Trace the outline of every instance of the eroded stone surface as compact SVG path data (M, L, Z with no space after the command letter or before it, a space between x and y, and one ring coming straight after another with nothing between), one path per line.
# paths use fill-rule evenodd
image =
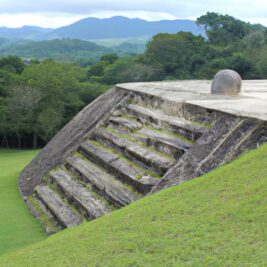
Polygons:
M137 132L146 135L148 138L158 140L175 147L181 149L185 151L192 147L192 143L190 142L188 142L182 139L160 131L156 131L148 128L143 128Z
M103 196L107 196L114 204L120 207L124 206L129 204L138 198L135 194L129 191L126 186L112 176L102 170L93 164L78 156L72 156L67 159L67 162L73 167L82 175L94 186L103 193Z
M131 104L126 108L130 111L129 112L135 115L140 117L140 121L143 117L143 119L148 119L148 123L149 122L153 125L155 124L160 127L172 130L174 132L194 141L198 139L206 130L206 129L196 124L181 117L171 116L166 114L159 110L155 110L146 108L141 106Z
M149 146L151 146L155 149L163 153L175 158L179 158L184 152L192 146L191 142L186 142L181 139L183 138L178 138L171 135L158 130L153 130L145 127L136 133L131 135L132 136L145 144Z
M73 199L77 204L83 208L91 219L99 217L104 215L110 213L110 210L98 199L90 192L68 174L65 170L60 169L55 172L51 173L51 175L50 175L53 179L71 199Z
M128 151L128 152L139 160L144 162L154 167L161 173L165 173L175 162L174 160L163 155L161 155L144 147L143 147L138 144L128 140L126 138L122 138L110 132L108 132L102 129L99 129L96 133L98 137L99 136L111 142L120 149Z
M113 124L115 127L116 129L116 126L121 127L123 127L131 131L136 130L142 128L142 124L138 122L137 121L122 117L111 117L109 120L109 122Z
M47 234L52 234L62 229L62 228L58 223L55 217L39 198L35 196L32 196L31 200L29 199L26 200L26 203L31 212L34 216L35 217L41 221L42 225L42 226ZM44 215L46 219L44 221L43 217ZM38 209L36 208L39 207Z
M95 159L99 163L106 166L106 168L113 171L119 176L121 180L125 180L126 183L132 184L134 188L138 189L142 193L148 193L151 189L158 181L158 180L146 174L142 169L138 168L133 164L127 160L123 159L116 155L98 146L91 142L86 142L81 145L81 148L85 154L89 156L91 159Z
M38 185L35 190L38 196L41 200L45 202L48 207L53 213L58 220L66 227L72 227L77 225L81 223L82 221L71 209L52 189L45 185Z

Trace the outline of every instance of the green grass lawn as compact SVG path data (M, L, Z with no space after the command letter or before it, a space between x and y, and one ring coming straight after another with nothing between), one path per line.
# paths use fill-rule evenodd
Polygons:
M235 161L212 172L202 177L168 189L140 200L125 208L90 223L86 223L75 228L65 230L48 238L44 241L32 245L0 258L0 266L23 266L27 267L36 266L59 266L112 266L151 266L155 267L160 266L241 266L267 266L267 148L267 144L256 150L244 155Z
M18 188L18 177L20 172L38 152L36 151L29 151L7 150L0 150L0 255L4 253L33 243L44 239L46 236L39 223L34 219L23 201Z

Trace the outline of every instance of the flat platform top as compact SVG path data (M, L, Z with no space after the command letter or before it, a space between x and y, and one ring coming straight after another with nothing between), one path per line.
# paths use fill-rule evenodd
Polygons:
M256 118L267 121L267 80L244 80L242 83L242 92L237 96L228 96L212 95L210 94L211 86L211 81L203 80L190 80L186 81L169 81L159 82L137 83L132 83L118 84L117 87L123 89L145 93L145 94L157 96L167 100L178 102L184 102L215 110L221 111L241 116Z

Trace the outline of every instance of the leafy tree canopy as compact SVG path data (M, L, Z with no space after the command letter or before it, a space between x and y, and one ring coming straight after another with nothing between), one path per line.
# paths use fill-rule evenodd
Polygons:
M226 45L233 42L240 40L250 33L254 31L263 29L264 27L260 25L252 25L249 23L244 22L233 17L228 15L223 15L212 12L208 12L207 14L202 16L197 19L197 23L200 25L204 25L206 30L207 35L210 43L217 45Z

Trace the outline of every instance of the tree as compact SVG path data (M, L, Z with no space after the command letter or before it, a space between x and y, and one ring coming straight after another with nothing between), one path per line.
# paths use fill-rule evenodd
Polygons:
M62 124L63 120L63 114L54 108L49 107L46 109L42 110L42 111L38 116L36 125L38 130L38 133L43 140L47 142L48 141L56 134Z
M207 14L202 16L197 19L197 23L200 25L205 25L206 33L211 44L223 46L240 40L253 31L262 29L265 27L258 25L252 25L248 23L242 21L228 15L223 15L216 13L212 12L208 12Z
M113 64L108 66L105 70L103 78L103 82L110 84L123 83L128 82L149 81L154 80L158 80L162 78L160 71L160 70L152 66L138 62L134 57L126 57L120 59Z
M9 123L13 131L17 138L17 144L20 149L22 141L21 140L23 136L27 133L33 132L33 147L35 148L37 147L36 134L34 124L34 119L35 113L38 108L39 103L42 101L43 97L40 91L34 88L26 86L17 86L10 89L8 93L7 100L6 98L9 115Z
M112 64L116 62L119 58L117 55L118 54L113 53L115 54L111 54L103 55L100 60L103 61L107 62L108 64Z
M3 68L0 68L0 96L6 96L9 88L16 85L17 84L19 79L19 75L18 75Z
M213 79L214 75L220 70L230 68L229 63L226 58L220 57L215 57L215 58L210 60L200 69L199 74L199 78L202 79Z
M98 83L92 82L85 82L79 84L80 100L82 101L83 105L84 106L88 104L94 100L100 95L110 88L110 86L105 84Z
M0 98L0 115L1 113L0 120L0 135L2 139L2 145L8 148L10 147L8 140L8 136L10 131L9 124L9 114L7 105L6 100L5 98L1 97Z
M204 38L200 36L195 36L191 33L184 32L180 32L176 34L160 34L156 35L148 45L147 50L145 53L144 62L156 66L158 66L163 69L165 75L173 75L177 78L190 78L194 77L194 72L198 70L205 62L207 47Z
M79 80L83 78L83 75L80 71L80 69L74 66L65 64L59 64L49 60L47 60L39 64L29 65L21 75L21 83L26 88L33 88L42 97L33 113L28 112L28 118L31 123L31 133L33 137L33 144L36 145L37 136L40 136L44 141L48 141L47 138L52 136L50 132L55 132L54 129L56 126L58 131L83 105L83 102L79 100L79 93L77 91ZM45 112L49 111L49 115L54 114L57 123L51 122L53 125L53 131L49 125L40 125L40 123L45 122ZM51 117L51 121L55 120Z
M105 68L105 67L109 65L110 64L105 61L100 61L98 62L92 66L91 67L88 71L88 75L90 79L93 76L103 76Z
M240 74L243 79L256 79L260 77L256 74L255 64L243 54L241 53L235 53L229 60L229 66Z
M259 48L264 47L262 46L266 45L265 35L265 31L261 30L250 33L243 38L243 43L244 43L246 48L248 49Z
M5 57L1 59L0 60L0 67L1 69L5 69L11 72L18 73L16 74L21 74L25 68L25 64L23 62L19 57L13 56L7 56L9 57Z

